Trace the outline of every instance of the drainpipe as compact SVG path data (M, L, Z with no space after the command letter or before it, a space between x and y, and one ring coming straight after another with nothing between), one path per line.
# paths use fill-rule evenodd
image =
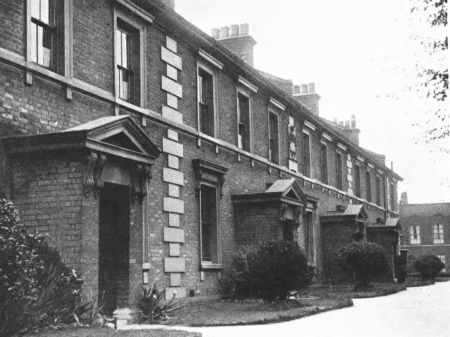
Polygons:
M149 192L148 187L148 179L146 179L145 184L145 194L142 200L142 236L143 234L142 243L142 272L143 277L142 281L144 285L149 283L149 276L150 264L148 261L148 242L147 242L149 235L149 225L147 221L148 208L147 197Z

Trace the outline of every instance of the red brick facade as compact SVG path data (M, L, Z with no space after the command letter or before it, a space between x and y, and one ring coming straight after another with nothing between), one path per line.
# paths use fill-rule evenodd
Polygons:
M305 194L317 199L314 220L317 267L322 268L319 216L348 203L364 203L369 223L397 215L387 207L386 179L397 182L399 177L363 149L350 142L284 92L276 88L254 70L176 14L156 1L146 0L99 1L64 0L66 20L65 35L66 50L57 51L65 56L65 70L57 74L26 59L26 1L0 0L0 136L44 134L61 131L98 118L118 114L131 115L162 153L152 166L147 195L142 204L132 204L130 214L130 268L130 300L134 301L143 281L143 270L149 267L148 282L171 288L170 294L209 294L217 292L217 279L229 264L238 242L235 231L236 214L231 198L235 194L263 192L270 184L279 179L295 178ZM95 293L98 286L98 254L99 216L98 203L93 195L84 195L82 185L85 169L83 160L68 152L7 159L1 150L0 190L17 203L23 223L29 228L47 232L68 263L80 270L86 287ZM198 192L199 181L192 164L194 159L203 159L229 169L224 176L219 209L218 224L222 269L202 270L200 260L200 222ZM115 16L117 12L142 26L142 63L146 69L142 71L143 99L139 107L117 99L115 92L114 41ZM215 138L198 133L197 88L197 65L199 61L214 72L216 125ZM288 171L288 114L295 116L297 155L301 173L301 135L307 121L315 127L309 130L311 137L311 178ZM239 86L250 93L252 126L251 136L252 148L250 154L237 148L237 115L236 90ZM375 176L380 175L382 183L380 206L367 201L363 173L361 198L356 198L348 189L348 173L346 167L348 161L359 161L361 167L371 172L372 200L375 201ZM182 96L176 99L182 123L162 115L171 88L164 88L163 77L167 76L167 66L174 58L183 62L173 86L182 88ZM279 165L268 162L268 121L267 114L269 107L279 114ZM172 184L164 175L174 157L179 159L179 167L174 174L183 180L179 184L180 196L173 198L168 194ZM325 141L327 146L329 184L320 183L320 142ZM335 189L335 151L341 151L344 159L343 190ZM180 229L184 236L184 243L165 237L166 228ZM183 260L184 270L167 272L168 257L176 259L176 268ZM162 48L173 48L167 37L177 45L170 61L162 56ZM182 212L165 206L169 197L183 204ZM274 226L274 217L260 216L261 226ZM180 225L175 225L168 220L174 214L180 214ZM177 247L181 249L179 256L172 256L169 249ZM253 91L241 81L241 77L258 89ZM170 154L174 146L182 149L182 153ZM170 148L166 148L167 139L172 142ZM175 280L181 275L181 285Z

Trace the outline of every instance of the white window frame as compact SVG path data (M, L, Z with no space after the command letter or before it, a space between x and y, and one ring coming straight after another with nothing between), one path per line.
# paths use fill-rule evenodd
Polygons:
M215 184L210 183L202 181L199 185L199 215L200 252L200 260L202 269L215 269L222 268L222 248L220 230L220 194L219 187ZM217 261L216 263L209 261L203 260L203 236L202 232L203 228L202 219L202 186L206 186L214 188L216 193L216 227L217 257Z
M197 87L197 131L201 134L210 137L216 138L217 136L218 125L217 118L217 106L218 108L217 99L217 81L216 76L214 70L201 61L197 61L196 71ZM200 85L199 81L200 81L199 73L200 69L206 72L211 75L212 79L213 93L213 124L214 122L213 131L213 136L205 134L200 131Z
M444 242L444 225L442 224L433 224L432 230L433 238L433 244L443 244Z
M242 147L239 147L239 127L240 117L239 98L239 94L240 94L248 98L249 102L249 148L248 152L252 152L253 150L253 126L252 105L252 97L250 93L246 90L240 87L236 87L236 100L237 108L236 106L237 116L237 126L236 128L237 132L237 136L236 141L237 147L244 151Z
M135 29L139 32L139 87L140 91L139 100L139 107L146 107L146 69L147 67L144 52L146 48L147 25L139 18L132 16L115 6L113 14L114 44L113 42L114 72L114 87L115 99L120 102L125 104L129 104L136 106L135 102L125 101L120 98L119 87L119 73L117 65L117 56L119 52L116 40L116 35L118 27L118 20L121 20Z
M411 225L409 228L409 234L410 244L413 245L417 245L421 244L421 234L420 225ZM414 233L416 234L414 237Z
M268 152L269 158L268 158L271 163L280 164L280 117L280 113L278 112L274 109L270 107L269 107L267 111L267 119L268 125L267 123L268 139ZM276 163L272 161L272 156L270 148L270 116L271 112L277 116L277 127L278 151L278 159Z
M362 166L357 162L355 162L352 168L354 177L353 180L353 187L354 195L358 197L358 198L362 198L362 177L361 179ZM357 170L359 173L359 187L357 186L356 185L356 174ZM357 187L359 188L359 191L357 191Z

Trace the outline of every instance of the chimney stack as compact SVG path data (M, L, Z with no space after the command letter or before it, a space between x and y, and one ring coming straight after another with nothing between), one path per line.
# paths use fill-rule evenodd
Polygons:
M254 58L253 49L256 42L249 34L249 25L246 23L239 25L235 24L228 26L217 28L212 29L211 33L212 37L219 41L225 47L235 54L243 59L247 63L253 67L254 62Z
M333 122L338 129L351 141L356 144L359 145L359 139L360 129L357 128L356 119L355 115L352 115L350 120L343 121L339 121L335 118ZM384 162L384 157L383 159L379 158Z
M400 205L407 205L408 203L408 197L407 192L402 192L401 194L400 201Z
M160 0L163 4L172 9L175 10L175 0Z
M293 96L299 101L305 105L314 115L319 116L319 104L320 96L316 93L315 88L315 83L311 82L306 84L296 85L293 86Z

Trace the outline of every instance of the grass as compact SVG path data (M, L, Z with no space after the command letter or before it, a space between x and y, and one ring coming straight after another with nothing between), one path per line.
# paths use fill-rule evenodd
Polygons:
M293 300L269 303L258 300L232 301L233 300L207 300L198 302L188 303L180 309L174 312L174 316L165 323L171 325L198 326L214 326L237 325L260 324L290 320L329 310L340 308L353 305L351 299L305 298L305 299Z
M38 333L25 335L28 337L201 337L201 333L196 333L177 330L135 330L129 331L119 330L115 330L108 328L68 328L70 329L54 330L46 330Z

